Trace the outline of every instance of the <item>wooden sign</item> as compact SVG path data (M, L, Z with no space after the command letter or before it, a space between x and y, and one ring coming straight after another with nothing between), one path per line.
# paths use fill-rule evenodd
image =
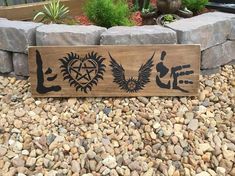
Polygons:
M199 85L200 49L200 45L146 45L142 46L87 46L65 47L31 47L29 50L29 64L32 95L35 97L122 97L145 96L194 96L198 94Z

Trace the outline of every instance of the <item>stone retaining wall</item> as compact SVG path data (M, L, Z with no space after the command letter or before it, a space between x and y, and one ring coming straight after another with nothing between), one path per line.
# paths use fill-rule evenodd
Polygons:
M204 74L219 70L220 66L235 61L235 15L221 12L212 12L187 19L183 19L173 23L168 24L167 27L157 26L141 26L125 27L121 26L117 27L113 27L108 29L96 26L92 26L74 25L75 26L53 24L47 25L32 22L10 21L9 20L0 18L0 73L5 74L13 73L17 76L28 76L27 52L28 46L67 45L117 45L128 44L126 45L143 44L201 44L201 52L202 56L201 63L201 69Z

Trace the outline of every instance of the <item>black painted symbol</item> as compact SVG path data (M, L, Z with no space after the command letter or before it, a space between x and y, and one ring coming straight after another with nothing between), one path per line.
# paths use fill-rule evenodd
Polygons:
M36 50L36 56L37 72L37 87L36 89L38 93L43 94L53 91L56 91L57 92L61 90L61 87L59 86L52 86L48 87L44 86L44 81L43 64L42 59L40 54L38 50ZM57 74L53 75L55 76L47 77L47 81L53 81L57 78ZM45 74L48 75L52 74L52 69L50 67L46 70Z
M150 77L153 65L153 58L155 54L155 52L154 52L150 59L143 65L142 64L138 72L138 79L133 79L135 78L131 77L127 79L125 77L125 71L122 65L117 63L115 59L112 57L110 53L109 54L111 61L110 60L110 65L112 69L112 73L114 77L114 78L113 82L118 84L121 89L124 90L129 93L134 92L136 92L143 89L150 80L149 77Z
M80 90L86 93L92 90L93 85L97 85L99 79L103 79L103 73L105 72L105 68L106 66L102 62L106 59L94 52L89 53L84 56L86 57L82 57L72 52L62 59L58 59L60 60L62 64L60 67L63 74L64 80L68 80L70 84L70 86L74 86L76 89L76 91Z
M192 66L189 64L173 67L171 68L170 77L171 78L173 78L173 81L169 80L165 84L162 80L162 78L166 76L169 73L170 69L165 66L163 62L165 58L166 54L166 53L164 50L161 54L161 62L160 62L156 65L156 69L159 74L156 78L156 82L159 87L167 89L174 89L179 90L186 93L190 92L178 86L178 83L181 84L193 84L193 81L191 80L180 80L178 81L178 78L185 75L190 75L194 73L194 71L193 70L185 71L181 71L181 70L190 68Z

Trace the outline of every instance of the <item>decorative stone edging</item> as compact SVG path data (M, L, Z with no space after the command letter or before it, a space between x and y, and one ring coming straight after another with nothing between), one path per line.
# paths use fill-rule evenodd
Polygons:
M228 63L235 59L235 41L227 41L223 43L212 47L203 51L202 52L202 58L201 65L201 69L210 69L219 67Z
M106 28L90 25L92 26L75 25L52 24L48 25L43 25L39 26L36 30L36 45L41 46L45 46L45 45L49 46L54 45L99 45L100 43L100 35L107 30Z
M146 44L175 44L177 43L177 39L176 32L170 29L162 27L162 26L155 25L153 26L141 26L127 27L121 26L113 27L101 34L101 38L100 43L103 45L125 45Z
M102 27L95 26L73 25L60 25L56 24L44 25L40 23L16 21L11 21L6 19L0 18L0 73L8 73L13 72L19 76L28 76L27 51L28 46L67 45L116 45L127 44L125 45L142 44L201 44L202 55L201 68L204 73L211 73L211 70L219 70L216 68L235 60L235 15L221 12L212 12L186 19L183 19L169 24L165 27L155 25L153 26L136 26L130 27L118 26L107 29Z
M201 44L201 50L204 50L214 46L225 42L228 38L231 32L231 21L234 16L234 20L235 22L235 15L230 17L230 14L226 15L224 15L224 13L219 12L215 12L213 13L208 13L204 14L194 17L186 19L179 20L173 23L168 24L167 26L177 32L177 37L179 45L180 44Z
M39 23L27 22L20 21L0 20L0 49L12 52L27 53L28 46L34 46L36 43L36 28L43 24Z

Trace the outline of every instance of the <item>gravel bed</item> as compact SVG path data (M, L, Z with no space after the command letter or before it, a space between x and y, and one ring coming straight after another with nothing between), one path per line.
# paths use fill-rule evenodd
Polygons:
M235 66L228 65L223 67L220 73L209 76L200 76L200 97L169 97L155 97L147 98L143 97L131 98L73 98L65 99L59 98L35 99L31 97L29 81L25 80L17 80L13 78L0 77L0 176L16 175L21 176L27 175L44 176L101 176L105 175L116 176L120 175L127 176L178 176L182 175L189 176L235 176Z

